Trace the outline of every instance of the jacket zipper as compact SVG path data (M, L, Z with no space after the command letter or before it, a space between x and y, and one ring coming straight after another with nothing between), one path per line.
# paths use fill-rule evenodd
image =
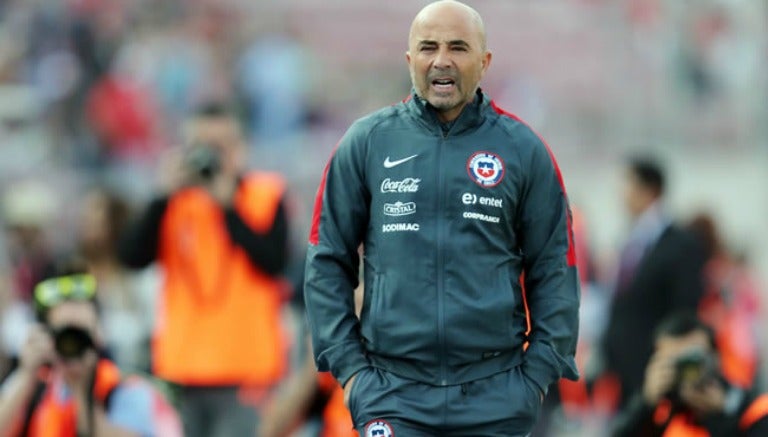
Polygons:
M444 227L444 211L443 200L444 196L445 176L443 168L443 150L448 134L447 132L442 132L438 150L438 193L437 200L438 204L437 213L437 261L436 265L437 269L437 290L438 312L438 339L440 362L440 382L442 386L447 386L447 373L445 331L445 325L444 278Z

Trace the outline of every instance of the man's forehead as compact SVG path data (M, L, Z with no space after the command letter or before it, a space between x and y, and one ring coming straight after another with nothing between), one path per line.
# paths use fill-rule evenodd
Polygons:
M480 45L481 38L479 30L467 24L463 25L452 25L448 23L441 23L426 23L421 26L415 26L411 35L409 43L413 45L425 42L434 42L442 44L463 42L471 46L475 46Z
M484 27L482 20L475 10L461 3L440 1L429 5L419 12L412 23L409 36L409 43L413 44L426 39L434 41L445 42L457 39L461 39L475 45L475 38L478 42L483 39Z

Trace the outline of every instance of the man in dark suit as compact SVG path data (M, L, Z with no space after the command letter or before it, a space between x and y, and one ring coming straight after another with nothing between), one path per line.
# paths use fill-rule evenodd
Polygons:
M652 335L657 324L669 314L681 310L696 310L704 289L702 272L706 256L702 245L692 234L673 223L664 208L663 199L665 184L664 174L658 163L648 159L633 159L628 162L624 196L627 209L632 219L633 226L620 256L613 297L602 345L605 370L617 376L621 384L621 405L625 404L627 397L642 387L646 364L652 352Z

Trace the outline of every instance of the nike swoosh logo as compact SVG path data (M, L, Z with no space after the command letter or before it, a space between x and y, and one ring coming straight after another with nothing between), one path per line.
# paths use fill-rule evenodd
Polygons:
M394 161L390 161L389 157L386 158L383 164L385 168L391 168L401 164L410 160L418 156L418 154L416 154L405 158Z

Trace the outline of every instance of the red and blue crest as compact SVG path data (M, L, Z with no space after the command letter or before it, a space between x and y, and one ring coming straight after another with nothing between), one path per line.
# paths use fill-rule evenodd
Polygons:
M497 185L502 181L505 171L503 162L498 155L490 152L476 152L470 156L467 162L467 169L469 177L476 183L481 186L487 188L493 187Z
M390 424L386 421L382 419L374 419L366 424L364 430L364 437L395 437L394 432Z

